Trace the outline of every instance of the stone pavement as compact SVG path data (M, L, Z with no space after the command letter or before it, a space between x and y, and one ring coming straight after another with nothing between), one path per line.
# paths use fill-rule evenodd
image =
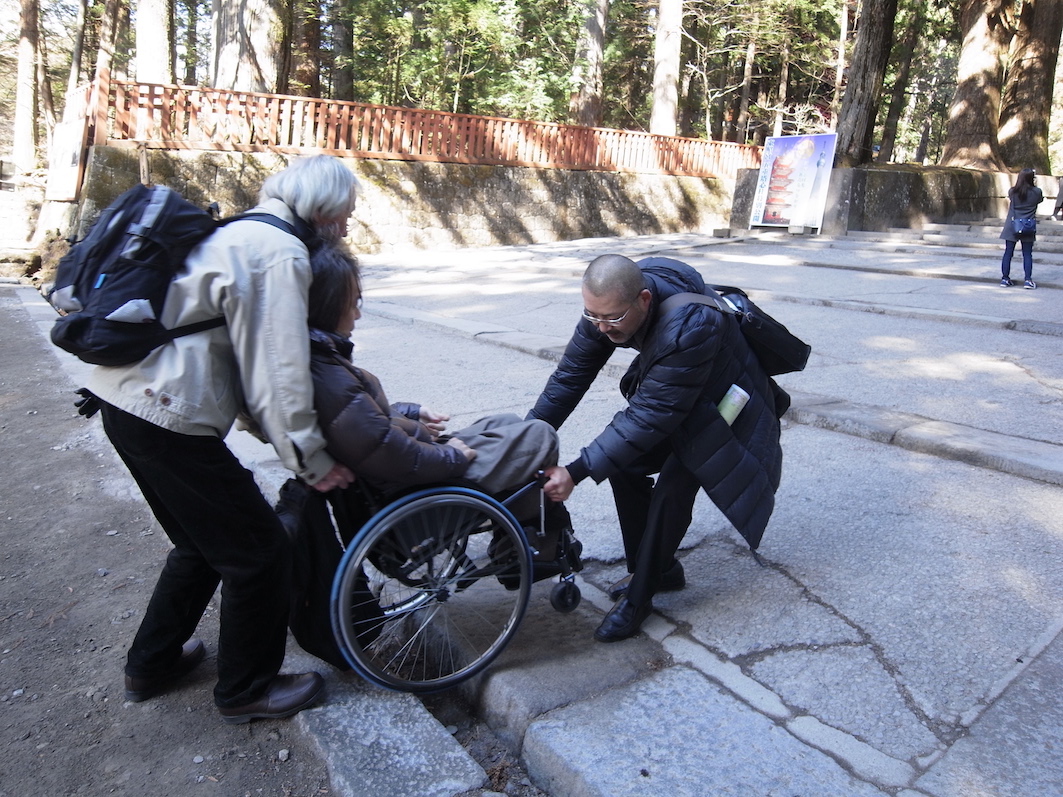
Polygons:
M1058 353L1060 266L1047 257L1037 259L1038 292L999 289L996 255L911 243L754 236L740 241L684 235L363 258L367 314L354 333L357 361L382 377L392 399L414 399L453 413L455 427L486 411L525 411L537 395L579 314L579 275L591 257L604 252L674 256L697 266L711 283L736 284L814 346L808 370L780 380L795 396L784 434L784 478L758 563L708 501L699 500L682 556L690 584L683 592L659 595L644 634L616 645L598 645L589 636L610 604L601 590L620 575L622 556L607 486L580 485L570 503L589 566L580 579L585 603L571 615L554 614L539 583L519 634L494 667L462 691L478 712L521 756L535 785L552 795L767 794L1060 794L1063 775L1057 748L1063 716L1059 686L1063 654L1063 498L1057 488L1063 475L1063 363ZM415 701L331 676L329 702L296 720L318 740L339 794L449 795L483 786L483 773ZM564 458L573 456L622 405L615 386L625 358L621 354L561 431ZM232 441L267 486L284 477L265 447ZM28 291L25 304L47 325L48 315Z

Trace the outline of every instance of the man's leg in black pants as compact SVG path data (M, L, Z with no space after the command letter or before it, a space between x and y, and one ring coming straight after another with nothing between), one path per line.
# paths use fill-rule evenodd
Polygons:
M648 475L658 473L670 454L670 446L662 445L637 460L626 470L609 477L624 544L627 569L629 573L633 573L637 562L639 549L647 526L655 481Z
M606 616L594 634L597 641L610 642L626 639L636 633L652 609L652 597L658 587L662 573L671 567L676 552L690 524L693 504L699 487L697 480L674 456L669 456L662 468L656 484L651 492L644 529L635 557L635 565L626 593Z
M612 489L619 523L623 539L628 573L633 572L637 561L637 554L646 526L654 482L652 478L642 473L622 472L608 478Z
M289 576L286 533L252 478L219 438L175 434L105 404L103 411L106 431L176 549L168 557L127 660L127 675L144 675L170 661L195 628L220 579L222 586L221 626L218 651L219 680L214 699L222 707L245 705L260 696L278 673L283 659L286 636Z
M693 505L700 486L696 477L673 455L665 462L652 493L645 533L638 551L636 563L627 595L628 602L636 606L644 606L650 603L657 590L660 577L670 566L691 522Z

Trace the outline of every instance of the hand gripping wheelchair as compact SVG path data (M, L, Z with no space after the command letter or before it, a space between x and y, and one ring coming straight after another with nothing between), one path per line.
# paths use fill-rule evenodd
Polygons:
M574 537L565 507L547 501L541 489L545 479L541 476L500 501L476 489L457 485L419 489L380 507L366 489L360 491L366 506L356 513L367 519L350 538L333 581L330 607L333 633L344 657L355 671L371 682L385 688L423 694L447 689L483 671L513 638L524 615L533 582L556 576L560 579L551 592L551 603L558 612L574 611L581 598L573 574L582 570L582 544ZM343 507L332 504L339 527L352 526L350 500ZM526 521L537 492L539 517ZM348 488L348 497L359 492Z

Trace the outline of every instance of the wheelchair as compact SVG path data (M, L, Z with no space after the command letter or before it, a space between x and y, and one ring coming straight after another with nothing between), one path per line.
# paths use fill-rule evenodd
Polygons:
M551 593L551 604L559 613L575 610L581 597L573 575L582 569L581 546L567 522L552 529L547 517L552 509L542 492L543 474L501 501L472 487L446 486L418 489L378 508L370 503L368 519L350 538L333 581L330 609L333 632L344 658L364 679L387 689L423 694L446 690L484 671L514 637L525 614L533 582L554 577L559 579ZM514 511L529 508L538 492L538 518L522 525ZM339 526L346 525L337 512Z

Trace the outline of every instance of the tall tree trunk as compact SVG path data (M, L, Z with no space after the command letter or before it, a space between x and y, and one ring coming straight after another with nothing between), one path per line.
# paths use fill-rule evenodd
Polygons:
M46 39L42 37L38 40L37 63L37 84L39 113L45 124L47 140L51 140L51 135L56 123L56 116L51 81L48 66Z
M839 117L836 164L852 166L871 162L873 156L872 145L878 103L885 71L893 41L893 34L898 0L864 0L851 67Z
M914 157L915 162L922 164L926 161L928 152L932 124L929 117L923 121L919 142Z
M170 82L177 83L179 78L177 67L179 59L178 51L177 24L177 0L166 0L167 9L167 20L166 25L169 53L169 60Z
M68 119L68 114L73 112L72 100L79 84L85 35L86 15L88 0L79 0L77 8L77 14L74 25L74 33L70 67L66 91L66 103L64 107L64 119Z
M885 163L889 162L893 155L899 121L905 105L905 99L910 79L910 70L924 25L926 5L921 0L916 0L903 38L895 49L893 63L898 65L896 78L892 88L890 101L884 124L877 161Z
M747 45L743 68L742 84L739 103L737 111L734 129L735 133L733 140L738 143L744 143L747 135L748 114L752 85L753 68L756 52L756 42L751 38Z
M213 0L213 43L212 84L219 88L244 91L272 92L278 90L282 61L282 46L290 29L290 15L286 15L283 0Z
M198 25L200 0L183 0L183 5L186 11L185 46L183 84L188 85L197 85L197 67L199 59L199 48Z
M691 137L695 135L694 129L695 115L702 107L701 85L697 77L694 65L697 60L697 48L695 43L699 34L699 22L696 15L687 26L681 49L680 62L683 66L680 76L678 91L677 132L680 136Z
M38 96L37 91L37 57L39 30L39 9L38 0L20 0L20 34L18 50L17 77L12 155L17 171L26 172L36 168L39 137L37 122Z
M957 86L951 103L941 165L1001 171L1006 169L998 144L1000 100L1003 72L1003 59L1012 35L1012 24L1009 18L1011 0L964 0L960 17L960 27L963 38L958 67Z
M169 0L137 0L136 37L136 80L144 82L162 84L173 82L173 74L172 63L169 58L171 52L169 26Z
M131 24L131 15L129 0L120 0L117 11L114 36L112 71L113 78L117 80L130 80L129 69L131 58L135 50L135 38Z
M1001 155L1006 165L1013 170L1030 167L1043 174L1052 173L1048 147L1049 122L1052 108L1054 81L1063 24L1063 2L1059 0L1028 0L1023 5L1010 53L1009 64L1002 97L998 139Z
M678 92L683 15L682 0L659 0L657 27L655 42L653 92L650 126L650 133L665 135L676 135L677 126Z
M588 0L585 6L585 19L578 38L571 80L573 88L569 104L569 119L572 124L587 126L600 126L602 119L603 71L605 40L610 0Z
M320 8L318 0L297 0L293 5L292 13L291 52L291 71L287 90L300 96L321 97L320 72L321 35Z
M122 0L105 0L103 14L99 27L98 46L93 78L96 85L89 111L94 129L93 143L99 144L105 143L107 134L107 107L119 25L122 14Z
M787 39L783 44L780 58L779 79L777 88L773 129L772 135L777 137L782 135L787 99L789 76L790 52L790 43Z
M831 105L831 114L829 126L832 131L837 129L845 83L845 72L847 60L846 48L848 39L849 21L849 9L851 0L842 0L838 15L839 35L835 70L834 93Z
M354 101L353 32L347 5L339 0L332 0L331 7L332 42L334 54L332 68L332 95L336 100Z
M713 106L711 116L707 121L710 132L710 137L715 140L725 140L727 131L725 126L728 103L726 95L727 79L731 69L729 53L724 52L717 73L717 83L715 87L716 92L711 104Z

